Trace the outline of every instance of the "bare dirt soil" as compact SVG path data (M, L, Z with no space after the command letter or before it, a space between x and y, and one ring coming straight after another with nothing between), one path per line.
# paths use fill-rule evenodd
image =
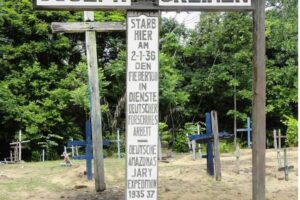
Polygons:
M60 166L61 161L0 165L0 200L11 200L15 199L22 200L37 200L44 199L48 200L57 199L94 200L115 200L124 199L125 183L125 172L124 159L119 160L108 157L105 161L105 173L107 190L100 193L94 192L94 181L88 181L84 175L85 167L85 161L74 161L73 167L64 167ZM159 163L159 199L164 200L175 200L179 199L196 200L208 200L212 199L217 200L250 200L252 196L252 171L251 150L241 150L240 166L239 175L237 173L234 154L221 154L222 176L222 181L218 182L212 177L208 176L206 172L206 159L193 161L190 154L177 154L167 163ZM295 166L289 173L289 181L284 181L284 172L278 172L277 167L277 155L275 150L267 150L266 159L266 197L270 200L296 200L298 188L298 164L297 148L290 148L288 151L289 164Z

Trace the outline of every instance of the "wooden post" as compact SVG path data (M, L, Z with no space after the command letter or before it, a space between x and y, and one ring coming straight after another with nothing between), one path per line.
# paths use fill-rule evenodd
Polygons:
M95 187L97 192L102 191L106 189L105 183L104 170L103 149L102 132L102 124L100 102L99 86L98 73L98 62L97 58L96 37L96 31L85 31L86 39L86 49L88 69L89 90L91 97L91 122L93 142L94 167ZM94 21L94 12L84 11L84 21Z
M251 130L250 117L247 117L247 140L248 148L251 148Z
M121 157L121 156L120 153L121 155L120 150L120 133L118 128L117 130L117 143L118 155L118 159L122 158Z
M159 116L158 109L154 111L146 111L130 112L130 107L145 104L154 105L158 108L159 104L159 25L160 13L148 11L127 11L127 18L127 76L126 83L127 87L126 96L126 111L126 137L127 141L126 148L126 200L156 200L158 195L157 187L158 185L158 166L157 162L159 150ZM142 71L154 73L156 78L149 80L135 79L130 74L143 72ZM145 94L152 93L154 98L135 100L132 96ZM143 127L149 127L149 135L144 135L135 134L135 131ZM153 163L142 167L138 162L132 162L137 159L149 159ZM144 146L154 150L146 151L140 151L136 152L130 149L140 148ZM136 173L144 169L144 176ZM139 118L144 120L137 122ZM148 65L147 69L142 66ZM146 119L154 119L149 121Z
M274 144L274 150L275 148L277 152L277 140L276 135L276 131L274 128L273 132Z
M14 155L15 153L14 157L14 161L17 162L18 160L18 144L16 144L14 148Z
M234 84L234 145L236 149L237 147L237 130L236 115L237 109L236 94L236 84ZM235 82L236 80L236 67L233 69L235 70L234 72Z
M202 152L201 145L199 142L198 146L199 156L201 160L202 158ZM197 123L197 130L199 136L200 134L200 125L201 124Z
M196 159L196 141L194 140L192 140L192 157L195 162Z
M240 167L240 159L239 161L240 155L240 148L239 143L237 143L236 148L235 157L236 155L236 171L238 175L239 173L240 169L239 171Z
M285 147L284 149L284 165L285 179L287 182L289 180L288 175L289 166L288 166L287 151Z
M214 176L214 161L213 156L214 158L213 151L213 142L209 141L208 140L206 148L207 158L207 171L210 176ZM206 114L205 112L205 120L206 128L206 132L208 135L212 135L212 124L211 115L208 111Z
M256 0L252 2L254 6L253 17L254 28L253 31L253 87L253 97L252 116L253 122L252 147L252 186L253 190L252 192L253 200L265 200L265 161L266 127L266 110L265 106L266 96L265 87L266 89L265 60L265 0Z
M22 132L20 128L19 133L19 156L18 160L21 161L22 157L22 145L21 147L22 143Z
M189 138L189 136L190 135L186 134L187 142L190 154L191 152L192 154L192 149L191 142Z
M85 151L86 149L86 155L85 153L86 161L86 166L87 178L88 180L92 180L93 177L92 172L92 157L93 159L92 151L92 147L91 134L92 136L91 129L91 124L90 120L87 120L85 124L86 142Z
M214 136L214 151L215 169L215 176L217 181L221 181L221 165L220 156L219 141L219 137L218 122L217 113L216 111L212 111L211 114L212 127L212 131Z
M13 154L11 149L10 151L10 160L12 163L13 159Z
M43 148L42 153L42 160L44 163L45 159L45 150Z
M74 146L72 144L71 149L72 157L74 157ZM73 138L69 139L72 141L73 141Z
M282 139L281 135L281 131L282 130L278 129L278 147L280 151L281 149L281 137Z

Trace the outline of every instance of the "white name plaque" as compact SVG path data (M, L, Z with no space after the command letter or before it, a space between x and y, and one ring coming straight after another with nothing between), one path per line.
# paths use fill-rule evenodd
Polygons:
M126 165L127 167L126 172L127 176L126 183L127 186L126 193L128 200L153 200L157 199L158 155L158 127L159 119L158 115L159 109L159 44L159 21L158 12L128 12L127 19L127 96L127 103L126 107L127 119L127 124Z

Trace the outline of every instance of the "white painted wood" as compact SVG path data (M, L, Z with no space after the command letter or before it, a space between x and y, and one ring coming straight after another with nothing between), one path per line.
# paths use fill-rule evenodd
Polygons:
M274 147L277 151L278 146L277 148L277 136L275 128L273 131L274 145Z
M126 195L126 200L156 200L158 195L157 187L158 183L158 174L159 140L159 117L158 113L159 99L159 12L138 12L132 11L127 13L127 73L126 110L127 110L126 117ZM141 110L137 112L132 112L132 108L145 104L158 108L148 112ZM150 160L152 164L145 166L141 166L134 160ZM151 80L143 80L143 73L150 73L153 75ZM147 94L150 95L148 100L139 97ZM138 182L141 188L134 187ZM149 150L140 150L145 148Z
M68 6L70 10L71 9L74 7L79 7L84 8L88 6L98 7L109 6L130 6L132 1L128 0L117 1L111 0L92 1L80 0L39 0L35 0L37 6L49 6L53 8L63 6Z
M230 2L226 1L227 2L223 1L212 0L202 1L195 1L177 0L159 0L159 6L176 6L181 7L179 6L189 7L200 6L204 7L211 6L222 7L233 6L251 6L251 0L235 1Z
M195 162L196 158L196 141L194 140L192 140L191 144L192 142L192 157Z

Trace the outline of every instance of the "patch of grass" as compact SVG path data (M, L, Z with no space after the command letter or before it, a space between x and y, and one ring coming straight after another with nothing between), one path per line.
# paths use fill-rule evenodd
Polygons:
M0 189L0 200L11 200L11 198L10 198L8 193L4 191L1 191Z
M57 192L62 190L62 186L58 184L47 182L48 181L40 177L21 177L23 178L18 178L11 180L0 181L0 194L4 192L3 191L15 192L23 190L30 191L35 190L38 188L44 188L49 191Z

